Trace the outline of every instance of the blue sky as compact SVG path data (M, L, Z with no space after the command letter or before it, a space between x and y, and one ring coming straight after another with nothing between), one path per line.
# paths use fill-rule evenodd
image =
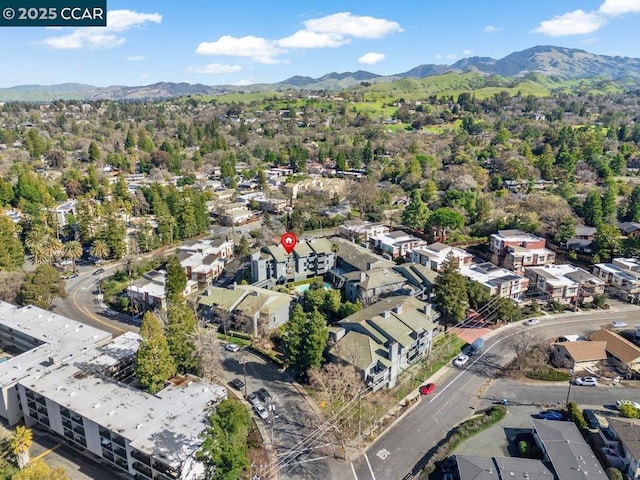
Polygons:
M237 0L230 2L206 0L107 0L108 27L76 28L0 27L0 41L3 47L0 87L27 84L49 85L73 81L98 86L151 84L159 81L202 83L207 85L265 83L279 82L294 75L318 77L330 72L365 70L384 75L406 71L418 65L431 63L450 64L462 58L475 55L500 58L512 52L538 45L555 45L581 49L600 54L640 57L640 0L490 0L406 0L398 2L376 0L270 1Z

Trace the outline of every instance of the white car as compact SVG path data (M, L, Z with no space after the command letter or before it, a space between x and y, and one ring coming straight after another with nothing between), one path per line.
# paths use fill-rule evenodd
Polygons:
M535 318L531 318L526 320L523 322L523 325L527 326L531 326L536 325L540 323L540 320L539 320Z
M255 412L261 419L266 420L269 416L268 412L265 407L261 404L258 404L254 406L254 410Z
M232 343L227 343L225 346L225 350L232 352L236 352L239 351L240 347L236 344Z
M622 321L615 321L611 323L612 328L623 328L627 326L627 323L626 323Z
M619 400L617 401L616 402L616 406L618 410L619 410L622 405L627 404L632 406L637 409L640 409L640 403L635 402L628 400Z
M594 377L579 377L574 380L575 384L579 386L590 386L595 387L599 384L598 383L597 379Z
M459 356L455 358L454 362L453 362L455 366L460 367L464 366L468 361L470 357L464 354L460 354Z

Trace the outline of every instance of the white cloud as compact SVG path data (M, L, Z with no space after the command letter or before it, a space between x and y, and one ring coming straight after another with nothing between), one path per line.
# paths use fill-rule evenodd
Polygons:
M580 42L586 45L592 45L596 43L601 39L597 37L593 37L585 39Z
M499 29L493 25L486 25L483 30L488 33L494 33L500 30Z
M452 60L457 58L457 55L452 53L451 54L447 54L446 57L447 59L451 59Z
M52 49L60 49L65 50L86 48L91 50L102 49L107 49L122 45L126 42L126 38L114 33L121 33L136 27L138 27L150 22L158 24L162 22L162 15L155 13L142 13L129 10L113 10L107 12L107 27L94 27L78 28L67 34L45 38L41 43Z
M342 12L315 19L306 20L303 24L306 30L318 33L322 33L337 34L345 36L350 36L358 38L379 38L391 33L404 31L397 22L384 19L367 16L355 16L348 12Z
M385 55L381 53L371 52L370 52L365 54L358 58L358 62L363 64L372 65L373 65L380 62L380 61L384 60L385 56Z
M463 55L468 56L472 55L473 53L473 51L469 49L465 49L464 51L463 49Z
M252 58L255 62L268 64L279 63L276 57L285 52L277 46L275 42L267 40L261 37L249 36L242 37L222 36L217 41L211 42L202 42L197 46L196 53L204 55L236 56Z
M187 67L187 71L192 72L203 74L225 74L234 73L242 70L242 67L238 65L232 65L215 63L211 63L204 66L198 67L191 66Z
M622 15L626 13L640 13L640 0L605 0L603 4L599 7L598 13L611 16L617 16Z
M444 56L439 53L436 53L435 56L436 59L442 59L443 57Z
M145 56L137 55L133 55L131 56L127 56L126 58L128 61L137 62L145 60L146 58Z
M555 16L550 20L542 21L538 27L533 32L551 36L560 36L569 35L588 34L598 30L606 23L607 20L593 12L588 13L581 10L575 10L575 11L560 15Z
M250 79L242 79L234 83L233 84L233 85L240 86L245 86L254 84L255 82Z
M350 42L350 40L339 34L333 33L320 33L307 30L301 30L288 37L286 37L277 41L278 46L292 48L324 48L328 47L333 48L341 46Z

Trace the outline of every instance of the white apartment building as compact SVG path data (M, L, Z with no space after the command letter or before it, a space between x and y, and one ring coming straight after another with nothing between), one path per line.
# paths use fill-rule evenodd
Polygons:
M0 343L5 361L0 364L0 416L13 426L23 418L27 426L38 425L60 436L84 453L90 453L110 465L140 479L151 480L194 480L202 474L203 466L195 460L194 454L203 442L200 436L207 426L206 419L217 403L226 398L226 388L191 376L177 377L168 382L166 387L154 396L136 388L133 376L133 364L140 337L131 331L115 339L108 333L35 307L19 308L0 301Z

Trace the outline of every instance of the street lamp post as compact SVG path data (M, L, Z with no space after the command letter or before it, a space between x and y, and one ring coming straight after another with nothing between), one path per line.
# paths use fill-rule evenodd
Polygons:
M574 375L573 369L569 369L569 376L570 374L568 390L565 404L565 408L569 407L568 406L570 395L571 390L571 386L573 382L573 373Z

